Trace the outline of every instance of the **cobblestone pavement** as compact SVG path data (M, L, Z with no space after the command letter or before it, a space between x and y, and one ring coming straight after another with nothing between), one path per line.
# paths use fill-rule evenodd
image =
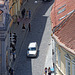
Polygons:
M17 53L16 51L17 57L18 55L23 42L23 40L25 37L28 31L27 32L28 26L28 24L31 22L33 13L34 13L34 10L35 12L37 8L40 4L41 3L35 4L35 2L34 4L35 0L29 0L29 1L24 3L22 7L23 8L21 9L26 8L27 11L30 7L31 13L31 19L24 19L26 18L22 19L21 18L20 25L17 25L17 23L13 23L12 27L11 28L11 32L14 33L14 31L17 35L17 40L16 49ZM24 32L22 30L23 23L24 23L26 28ZM20 13L20 15L21 15L21 14ZM21 34L22 34L22 35L21 36Z
M12 32L16 32L17 36L16 52L17 57L15 62L13 66L14 68L15 66L15 71L14 75L43 75L44 73L44 67L48 65L45 64L49 64L44 62L47 61L46 59L48 51L50 50L49 47L50 42L51 38L50 40L51 36L50 37L51 33L51 28L50 15L51 7L53 2L45 3L39 2L36 4L33 2L36 0L29 0L29 2L24 5L23 4L23 8L25 7L27 11L30 7L32 15L35 15L30 18L32 19L22 19L19 26L17 24L13 24L12 28L11 29ZM26 58L26 53L25 48L26 50L29 43L30 42L32 41L36 41L38 43L39 47L39 54L37 59L30 59ZM28 23L30 22L32 26L31 28L31 32L29 33L27 29L28 27ZM25 23L26 29L23 33L22 29L22 24ZM52 67L52 63L49 65L48 66ZM48 60L50 59L48 58L47 58ZM51 57L50 58L51 60Z

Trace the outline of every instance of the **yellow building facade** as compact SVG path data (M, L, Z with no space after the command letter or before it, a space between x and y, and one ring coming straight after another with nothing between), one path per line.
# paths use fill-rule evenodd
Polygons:
M16 20L16 15L17 17L20 13L20 11L21 3L20 5L21 0L9 0L9 14L11 15L12 19L10 25L11 26L13 22L17 21Z
M67 50L58 43L59 42L55 40L55 75L75 75L75 55Z

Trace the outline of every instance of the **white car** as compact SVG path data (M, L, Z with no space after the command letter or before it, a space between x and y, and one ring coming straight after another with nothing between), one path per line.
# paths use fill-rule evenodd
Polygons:
M36 42L31 42L28 47L27 53L27 57L37 57L38 46Z

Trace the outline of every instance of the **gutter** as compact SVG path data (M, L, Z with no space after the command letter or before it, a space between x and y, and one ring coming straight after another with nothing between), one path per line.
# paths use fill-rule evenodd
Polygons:
M64 48L64 49L68 51L74 55L75 55L75 50L69 48L64 44L61 42L60 41L56 35L54 34L53 33L52 37L59 45L60 46Z

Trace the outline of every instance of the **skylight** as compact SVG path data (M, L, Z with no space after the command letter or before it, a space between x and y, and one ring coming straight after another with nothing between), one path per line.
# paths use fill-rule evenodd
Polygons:
M66 10L66 8L61 9L59 12L58 10L58 14L59 14Z
M67 14L59 19L59 21L66 17L67 16L74 12L75 10L73 10Z
M66 4L62 5L62 6L58 8L58 10L67 5Z

